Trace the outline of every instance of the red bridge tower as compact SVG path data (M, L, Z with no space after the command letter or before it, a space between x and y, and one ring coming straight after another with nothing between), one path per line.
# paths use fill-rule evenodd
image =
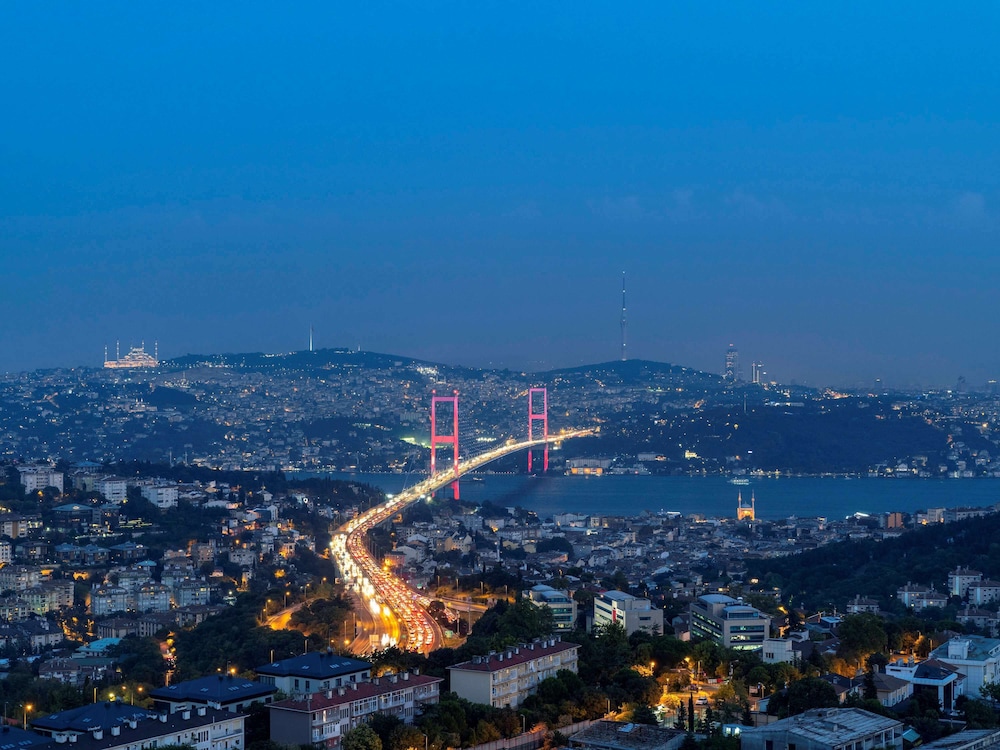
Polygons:
M431 435L430 474L434 475L436 471L436 451L439 444L452 445L453 449L453 470L456 476L455 480L452 485L455 500L459 499L459 486L457 473L459 460L458 399L458 391L454 390L452 396L437 397L436 390L432 390L432 400L430 413ZM438 435L437 428L436 411L439 403L449 403L452 407L452 420L453 426L451 435Z
M534 429L534 423L539 420L542 424L542 437L547 439L549 435L548 429L547 406L547 389L543 387L529 388L528 395L528 440L535 440ZM543 472L548 471L549 453L549 444L545 443L543 451ZM532 470L532 456L533 450L529 447L527 458L527 467L529 474ZM534 399L535 395L541 395L541 411L537 411Z

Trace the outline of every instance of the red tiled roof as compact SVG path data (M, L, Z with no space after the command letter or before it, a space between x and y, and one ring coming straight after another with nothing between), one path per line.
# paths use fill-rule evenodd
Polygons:
M373 682L353 683L349 686L315 693L307 700L287 699L273 703L268 707L300 711L308 711L319 710L349 703L361 699L378 696L409 688L443 682L442 678L425 675L412 675L406 680L401 675L394 683L387 675L378 679L378 683ZM342 696L339 691L345 691Z
M503 652L481 657L479 664L474 660L464 662L447 667L450 670L475 671L490 672L521 664L549 655L574 650L580 648L578 644L557 641L552 645L542 645L548 642L544 640L539 643L529 644L521 644L517 649L511 648Z

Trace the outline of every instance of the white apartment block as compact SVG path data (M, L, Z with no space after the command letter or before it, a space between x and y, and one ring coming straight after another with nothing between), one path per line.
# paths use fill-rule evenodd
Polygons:
M40 516L27 516L10 513L0 514L0 535L15 539L28 536L31 531L41 529L42 525Z
M461 697L473 702L501 708L507 707L516 708L525 698L534 693L540 682L564 669L576 673L578 669L578 644L564 643L556 637L517 646L498 653L492 652L485 656L476 656L471 660L448 667L451 680L451 689Z
M127 499L128 482L125 478L110 476L103 476L98 478L94 482L94 490L104 496L109 503L119 504L123 502Z
M175 599L177 607L183 607L195 605L205 605L210 602L211 590L210 586L206 583L202 581L185 581L175 588Z
M960 567L948 573L948 592L950 596L955 596L964 598L969 590L970 586L982 580L982 572Z
M623 626L628 636L639 630L645 630L651 633L663 633L663 611L652 607L650 600L619 591L608 591L594 598L594 626L604 626L616 623Z
M991 580L981 580L970 585L968 589L969 601L973 606L982 606L994 602L1000 601L1000 582Z
M103 587L92 588L90 606L93 616L104 616L119 612L126 612L132 608L133 602L130 592L120 587Z
M138 588L135 597L136 601L135 608L139 613L158 612L166 612L170 610L171 606L171 593L169 587L156 583L149 582L144 584Z
M56 471L54 467L42 466L17 466L20 477L20 482L24 486L26 493L33 493L50 486L57 488L62 493L64 489L64 476L62 472Z
M0 569L0 591L12 590L21 592L38 585L42 580L41 569L33 566L15 565L7 565Z
M21 596L28 605L29 609L36 614L43 616L50 611L56 611L63 607L72 607L74 603L74 585L72 580L57 580L55 581L44 581L37 586L31 587L22 592Z
M31 613L28 603L25 599L18 597L5 597L0 600L0 620L8 622L19 622L28 618Z
M139 487L143 497L159 509L164 510L177 507L179 498L179 490L176 485L156 484L144 484Z

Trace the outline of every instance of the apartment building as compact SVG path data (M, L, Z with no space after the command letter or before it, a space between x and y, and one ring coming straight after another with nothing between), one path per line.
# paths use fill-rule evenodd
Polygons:
M312 695L305 699L279 701L268 706L270 717L270 740L286 745L321 745L328 750L339 747L344 734L375 714L385 714L395 716L407 723L411 723L420 706L438 703L442 678L407 673L374 679L364 683L355 682L348 685Z
M154 709L169 714L205 706L209 708L237 713L248 710L253 703L270 703L277 690L274 686L236 676L231 674L225 675L213 675L186 681L151 690L149 696L154 700Z
M272 685L286 694L294 696L307 695L349 686L353 683L368 682L371 678L371 663L339 655L331 651L307 653L265 665L259 666L255 669L259 681L267 685Z
M473 702L485 704L500 708L506 707L515 708L527 697L535 692L540 682L564 669L574 672L578 671L578 644L563 643L557 636L549 639L538 640L499 652L491 652L485 656L475 656L470 660L449 667L451 689L461 697Z
M171 715L159 714L115 701L94 703L54 714L31 721L32 729L52 739L56 744L71 743L78 750L129 750L167 746L188 745L197 750L236 750L244 747L244 715L198 707L195 711L185 710Z
M54 467L33 465L17 467L21 483L28 494L36 492L50 486L58 489L60 493L64 491L64 476L62 471L56 471Z

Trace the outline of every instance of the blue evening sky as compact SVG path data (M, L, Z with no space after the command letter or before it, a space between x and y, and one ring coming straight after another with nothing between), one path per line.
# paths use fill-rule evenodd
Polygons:
M976 385L999 376L1000 52L997 3L234 3L20 3L5 4L0 29L0 321L0 371L101 363L104 345L159 341L161 356L228 351L286 351L305 348L311 323L319 346L349 346L464 364L536 369L616 359L619 351L620 274L628 271L629 355L719 371L729 342L781 382L953 385L960 374Z

